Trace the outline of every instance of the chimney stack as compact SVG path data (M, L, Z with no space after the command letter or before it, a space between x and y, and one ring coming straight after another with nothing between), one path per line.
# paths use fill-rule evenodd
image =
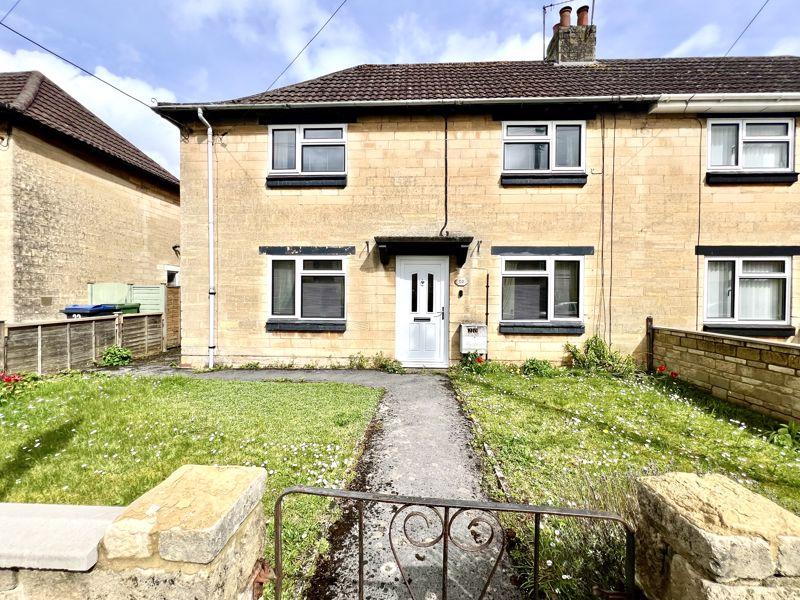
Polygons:
M583 5L577 11L577 25L571 25L571 18L572 8L568 5L559 11L560 21L553 26L553 36L547 48L546 60L555 63L587 63L595 61L596 43L596 27L589 24L589 6Z
M559 10L560 20L560 27L569 27L571 23L571 15L572 9L570 6L566 6Z
M589 26L589 5L584 5L577 10L577 25L583 27Z

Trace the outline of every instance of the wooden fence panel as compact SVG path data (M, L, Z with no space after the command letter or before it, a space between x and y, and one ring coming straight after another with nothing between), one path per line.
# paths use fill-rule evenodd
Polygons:
M181 339L181 332L180 328L181 318L181 291L180 287L166 287L166 309L165 313L166 325L166 348L174 348L180 346Z
M68 325L56 324L40 325L41 335L41 353L40 372L45 373L52 373L66 370L69 368L68 355L68 340L67 333Z
M6 355L7 370L10 372L38 372L38 326L27 326L25 327L9 327L7 330L6 347L7 357Z
M92 336L93 326L92 322L88 322L78 319L70 322L69 330L70 334L70 369L82 369L92 366L94 362L94 358L92 354Z
M164 349L164 322L162 313L125 315L12 325L5 325L5 338L0 334L0 345L4 346L6 369L10 372L26 372L53 373L69 369L80 369L90 367L101 358L103 351L111 345L118 344L128 347L136 358L161 353Z

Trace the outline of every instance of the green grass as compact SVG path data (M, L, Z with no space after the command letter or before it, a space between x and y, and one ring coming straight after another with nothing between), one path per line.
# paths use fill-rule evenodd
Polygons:
M551 378L527 378L510 369L493 365L483 375L454 370L453 380L466 409L479 425L477 443L486 442L493 450L516 502L611 510L630 518L635 511L631 483L634 476L675 470L722 473L800 514L800 451L775 446L766 439L778 423L750 411L734 407L676 382L641 376L627 380L575 371ZM543 562L543 588L549 597L587 598L592 584L608 588L618 583L622 553L620 531L551 519L543 534ZM523 571L530 569L530 527L516 520L520 544L514 558Z
M0 404L0 502L22 502L125 505L164 479L183 463L262 466L268 471L264 508L269 522L278 492L291 485L343 487L351 474L357 448L382 392L353 385L274 382L227 382L176 377L148 378L69 375L43 380L23 389L6 404ZM315 550L323 549L322 527L331 511L324 499L293 498L286 501L284 541L285 568L291 578L307 571ZM270 525L266 554L272 556Z

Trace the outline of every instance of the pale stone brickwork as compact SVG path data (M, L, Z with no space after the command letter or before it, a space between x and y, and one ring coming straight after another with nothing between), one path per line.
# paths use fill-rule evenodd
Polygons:
M59 317L59 309L70 303L86 303L88 282L112 282L154 284L166 282L166 271L158 265L175 263L176 259L172 246L179 244L179 201L177 195L115 169L76 155L15 127L8 148L0 147L0 273L0 318L12 323ZM14 294L2 288L10 284ZM13 262L9 273L8 256ZM9 209L13 215L9 224Z
M13 253L9 251L13 244L13 202L11 192L12 158L8 138L0 138L0 320L8 320L9 316L13 314L13 278L14 260ZM6 124L2 124L3 130L7 129Z
M722 335L655 327L653 331L654 338L653 357L656 365L663 364L670 370L678 370L680 378L710 392L715 396L781 419L794 419L800 421L800 346Z
M99 554L88 568L79 570L69 569L54 562L46 541L35 547L25 547L25 539L11 540L20 546L20 562L27 565L41 555L42 568L17 568L5 563L0 570L0 600L43 600L53 598L68 600L194 600L200 598L213 598L223 600L250 600L261 595L254 594L254 585L260 589L257 579L265 582L260 562L266 541L262 497L265 491L266 471L255 467L221 467L185 465L156 487L146 493L129 506L106 528L99 546ZM32 539L46 540L48 523L43 520L31 534Z
M604 113L587 122L588 183L583 187L501 187L501 124L487 115L450 117L449 125L449 234L475 236L466 264L459 271L451 259L451 281L460 276L469 280L465 289L450 285L450 360L458 360L458 324L484 320L485 276L489 273L489 354L496 359L520 361L532 356L563 361L565 342L580 342L578 337L500 334L500 257L491 255L491 245L560 246L593 246L596 254L586 257L584 317L587 335L599 332L624 351L644 352L644 317L650 313L666 325L693 329L702 324L702 260L695 256L694 245L749 245L800 244L800 187L770 185L704 186L706 122L688 117ZM373 237L383 235L437 235L444 222L444 119L430 116L362 117L348 125L348 181L345 189L267 189L268 131L255 120L223 122L218 112L215 127L215 190L217 203L218 353L222 363L294 361L294 365L341 362L357 352L395 354L395 259L385 269L378 260ZM357 251L348 262L347 332L343 333L268 333L267 260L257 252L260 245L354 245ZM206 131L198 129L182 142L182 343L184 362L201 365L207 352L207 264ZM800 285L794 285L794 307L800 307ZM532 108L530 119L542 118Z
M721 475L700 476L689 473L670 473L661 476L647 477L637 480L637 492L640 511L636 528L636 578L647 598L653 600L788 600L800 597L800 518L765 498Z

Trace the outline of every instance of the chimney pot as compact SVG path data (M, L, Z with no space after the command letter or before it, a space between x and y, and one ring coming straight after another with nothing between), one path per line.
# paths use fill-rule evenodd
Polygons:
M560 20L560 27L569 27L571 23L571 15L572 9L569 5L559 10Z
M589 26L589 5L585 5L578 8L577 13L577 26Z

